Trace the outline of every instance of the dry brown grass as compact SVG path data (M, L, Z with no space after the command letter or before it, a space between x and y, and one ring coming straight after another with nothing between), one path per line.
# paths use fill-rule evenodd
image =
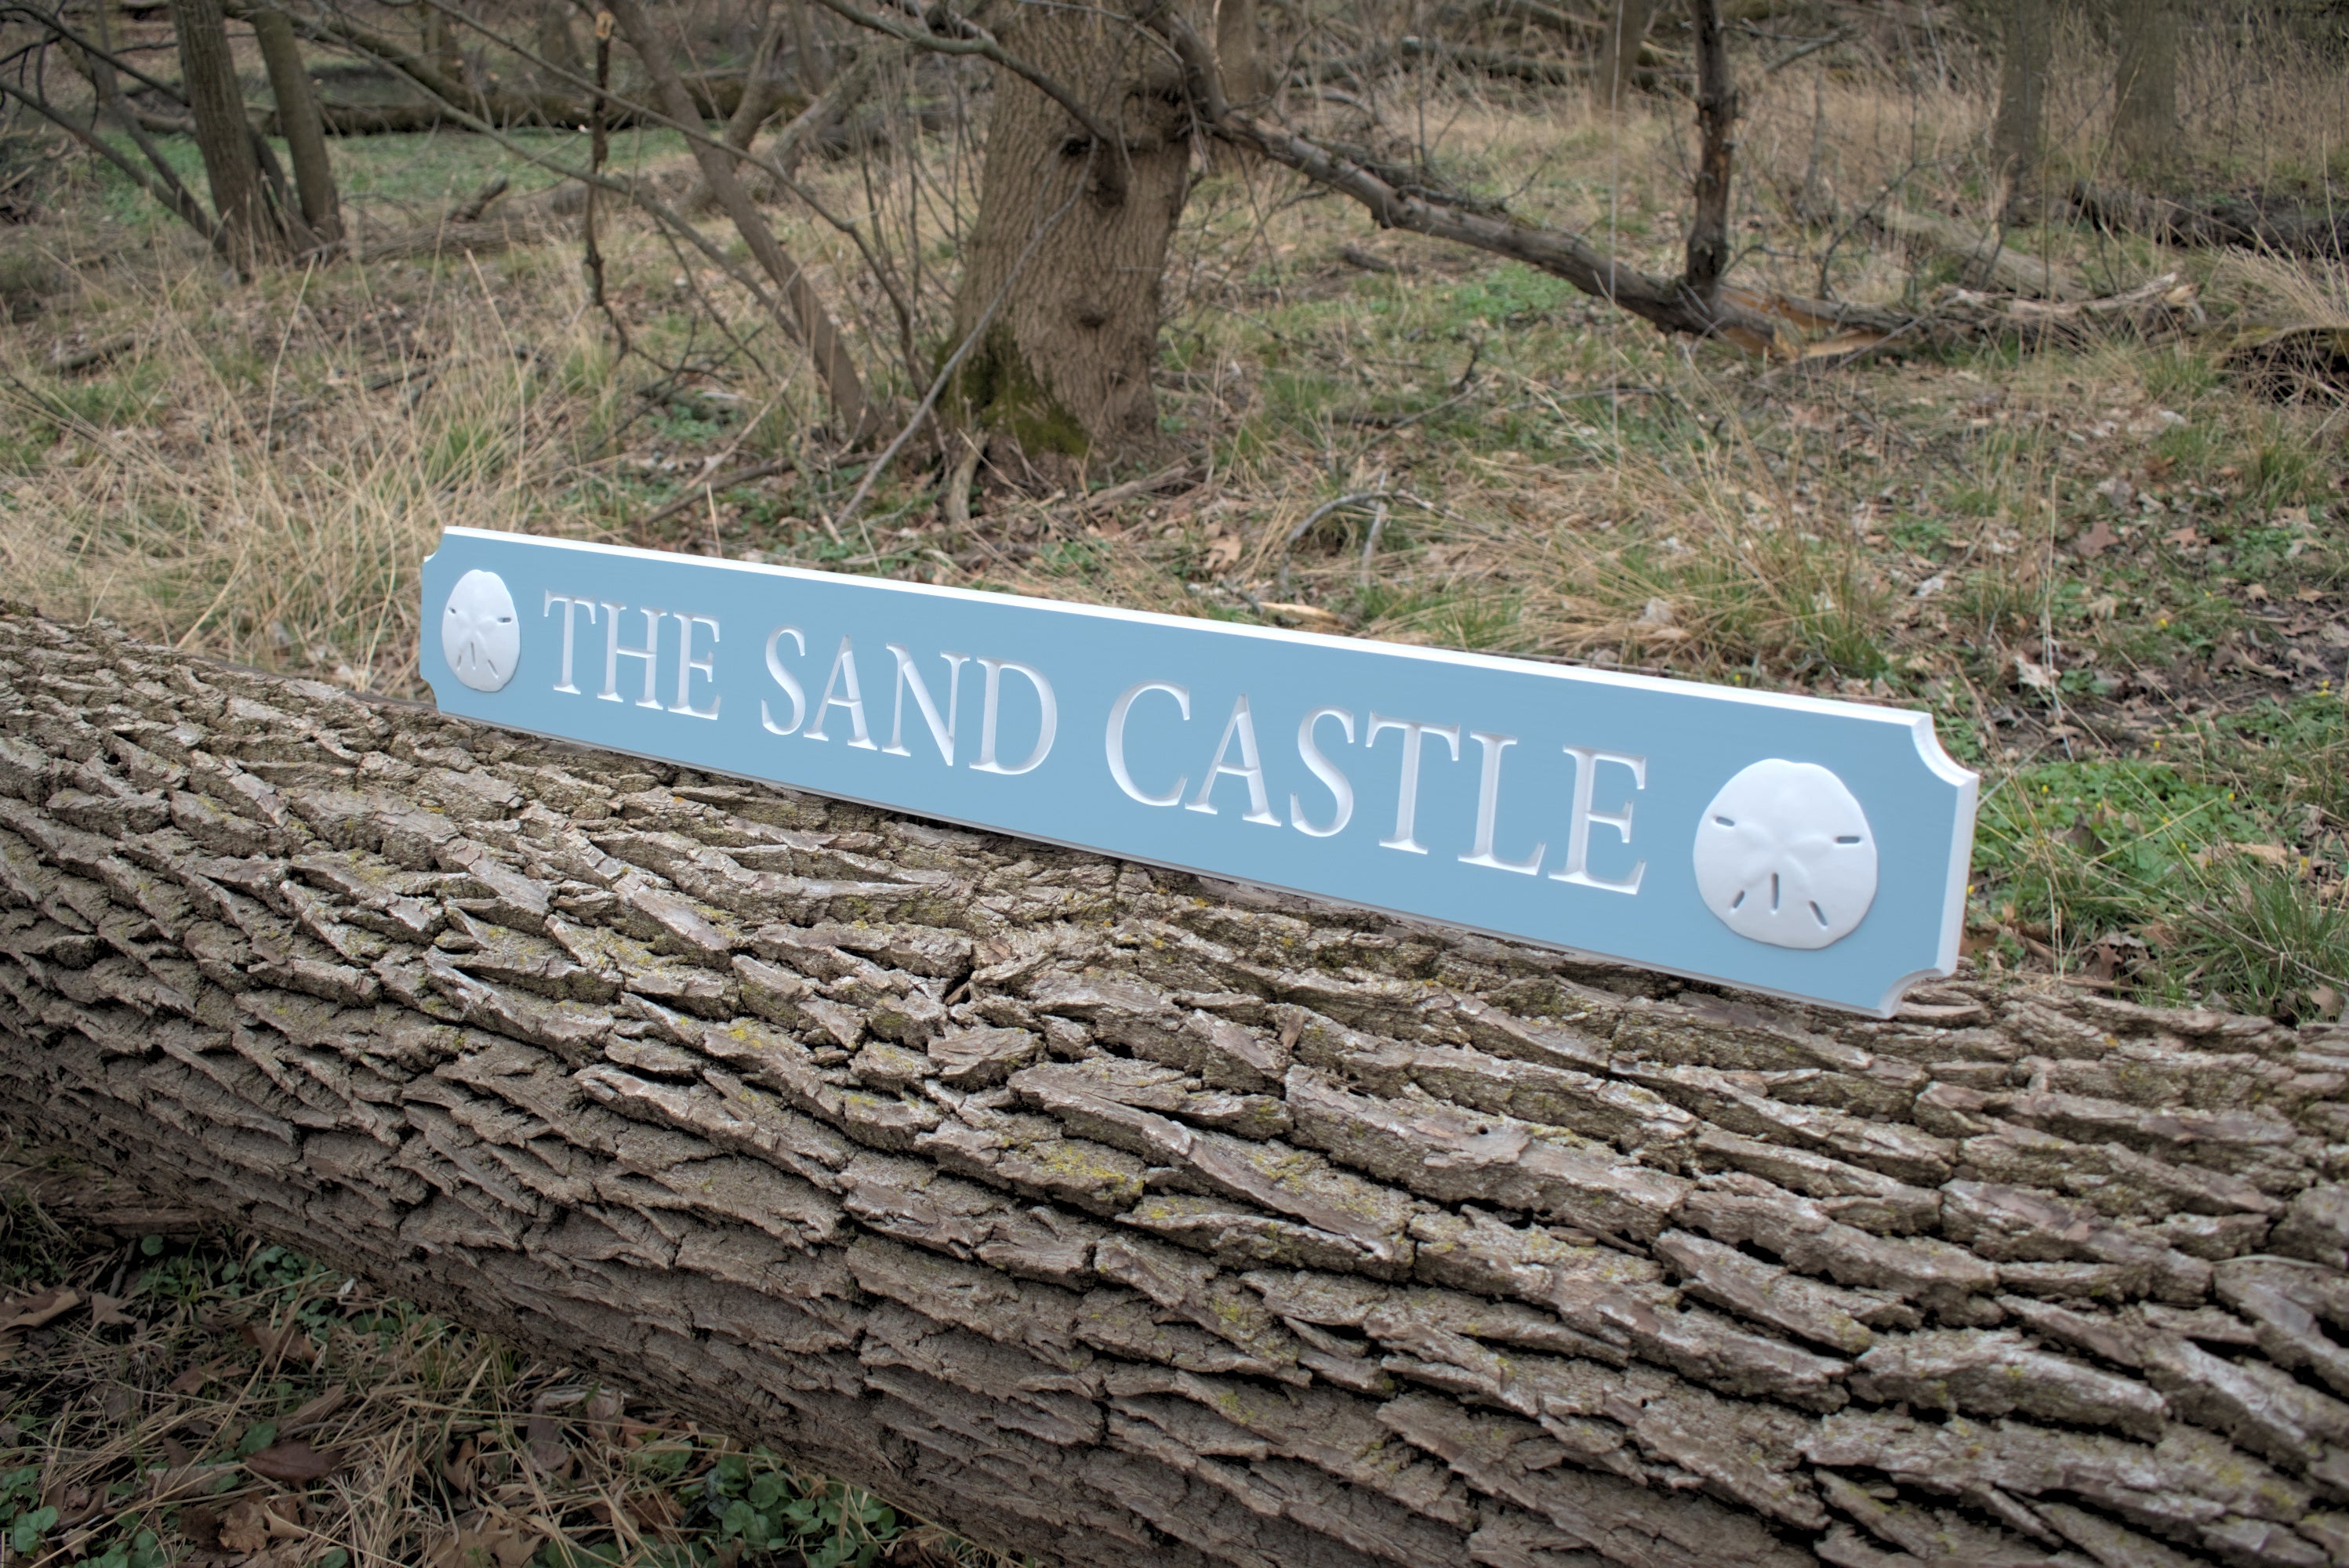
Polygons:
M231 288L183 246L83 269L68 316L82 342L127 333L136 346L82 376L50 369L53 328L0 338L0 408L13 423L62 432L5 483L0 561L16 593L63 615L103 614L165 641L243 660L413 693L414 567L448 523L618 539L675 483L758 448L799 457L798 482L773 505L696 507L655 542L823 556L828 453L803 444L819 414L798 361L723 274L628 221L606 224L616 292L655 354L708 367L671 378L640 360L617 367L564 240L417 264L347 265ZM1370 335L1399 307L1423 339L1484 344L1465 407L1495 438L1438 418L1390 439L1352 419L1364 408L1424 405L1462 364L1458 346L1409 366L1340 352L1319 422L1266 419L1267 319L1310 314L1347 288L1331 257L1342 241L1379 244L1357 213L1299 195L1288 176L1258 168L1211 178L1179 240L1170 333L1193 367L1167 396L1191 442L1224 447L1215 485L1181 516L1179 568L1236 533L1247 596L1316 603L1362 580L1362 562L1300 561L1280 544L1298 519L1340 489L1408 487L1437 510L1391 501L1402 534L1434 547L1409 607L1340 613L1378 635L1479 641L1444 603L1491 593L1519 605L1523 652L1696 655L1698 669L1795 661L1820 638L1821 594L1868 606L1891 589L1837 530L1828 550L1775 546L1769 523L1809 504L1733 435L1680 452L1618 440L1626 407L1733 432L1794 388L1754 389L1714 350L1691 356L1591 304L1571 304L1529 344L1457 302L1358 301ZM1888 71L1933 64L1889 57L1873 73L1814 63L1746 81L1737 208L1747 275L1775 287L1884 300L1933 286L1931 269L1872 228L1868 214L1889 202L1987 211L1978 174L1987 102L1979 72L1926 68L1913 91L1891 86ZM1669 102L1610 125L1577 91L1528 95L1401 77L1382 86L1391 124L1422 124L1439 165L1539 217L1591 230L1642 265L1676 263L1692 132ZM969 196L968 149L935 141L877 176L847 164L817 174L822 195L889 240L924 331L944 321L953 269L937 258ZM2108 284L2195 268L2253 308L2299 310L2340 290L2302 268L2166 255L2066 228L2031 236ZM904 386L887 306L837 234L790 207L776 211L781 235L830 286L881 380ZM2344 110L2302 70L2266 69L2230 125L2268 126L2276 148L2319 149ZM1200 608L1185 573L1126 531L1094 590L1156 608ZM767 412L758 428L660 437L637 396L650 384ZM937 540L902 549L895 529L934 515L898 498L894 518L864 521L846 559L930 573ZM1429 243L1386 242L1430 294L1495 269ZM961 568L1049 593L1072 588L1013 550ZM1002 491L995 517L1012 531L1059 531L1067 511ZM1642 560L1611 524L1661 519L1665 557L1702 552L1704 563ZM1527 458L1506 434L1534 418L1586 438ZM2071 72L2058 124L2095 121L2094 70ZM47 241L71 261L99 244L67 225ZM1350 513L1318 532L1365 542ZM1354 110L1324 105L1331 129L1351 130Z

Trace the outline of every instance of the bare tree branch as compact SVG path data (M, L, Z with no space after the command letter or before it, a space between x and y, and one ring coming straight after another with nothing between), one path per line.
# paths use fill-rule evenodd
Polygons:
M781 292L790 309L786 327L806 346L826 387L843 433L853 439L863 433L868 419L865 392L854 361L819 294L758 212L735 170L740 150L704 136L693 147L704 178L761 266ZM680 124L698 124L698 116L665 49L636 0L605 0L605 5L650 77L669 119Z
M1361 202L1381 226L1408 230L1519 260L1671 332L1728 339L1753 353L1769 353L1778 341L1779 325L1731 297L1704 298L1684 279L1664 279L1630 267L1574 234L1521 224L1509 217L1469 211L1459 204L1400 191L1379 174L1302 136L1265 124L1234 108L1226 100L1212 52L1190 24L1161 6L1144 21L1168 41L1184 68L1195 109L1209 132L1263 155Z
M71 138L114 166L153 200L182 220L216 247L220 242L220 228L183 185L166 186L89 128L85 128L47 101L45 96L29 92L0 77L0 95L18 102L65 131Z
M1126 150L1123 137L1099 119L1068 87L1005 50L993 35L975 22L953 14L942 4L919 15L919 27L913 18L903 19L864 11L846 0L818 0L823 6L856 25L933 52L982 57L1027 81L1059 105L1085 132L1095 147L1116 152L1116 162L1101 164L1097 177L1105 193L1123 189L1123 167Z
M853 243L897 317L900 333L911 336L915 312L880 252L855 223L835 213L794 178L793 169L784 160L740 148L710 134L698 111L682 119L663 109L610 92L608 81L597 87L570 67L498 32L471 14L439 0L419 0L533 67L545 78L590 89L590 102L600 104L606 130L631 125L655 126L678 131L698 158L712 150L767 175L823 222ZM337 17L331 26L322 25L308 35L388 64L422 90L450 107L456 122L479 129L487 117L461 112L459 100L442 97L439 73L394 44ZM250 0L225 0L232 15L240 15ZM565 123L583 123L590 117L583 104ZM679 76L691 99L695 84ZM550 168L563 167L533 156L531 160ZM763 289L753 289L763 304L768 303ZM698 248L705 248L698 234L691 236Z

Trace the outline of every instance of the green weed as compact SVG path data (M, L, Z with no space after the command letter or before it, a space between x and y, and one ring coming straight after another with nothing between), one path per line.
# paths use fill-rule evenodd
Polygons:
M2191 906L2178 916L2147 990L2160 1002L2187 1002L2214 991L2237 1010L2291 1020L2333 1016L2349 988L2349 908L2319 903L2296 864L2277 865L2240 853L2213 862Z
M2189 403L2210 391L2219 382L2218 366L2208 355L2180 346L2147 355L2142 374L2148 395L2164 404Z

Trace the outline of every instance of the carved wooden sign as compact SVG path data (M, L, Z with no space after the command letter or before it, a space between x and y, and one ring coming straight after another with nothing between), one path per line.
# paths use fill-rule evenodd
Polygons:
M457 528L424 564L422 666L443 710L501 726L1144 861L1392 912L1845 1008L1889 1015L1909 985L1955 967L1978 781L1943 753L1926 714L1496 657Z

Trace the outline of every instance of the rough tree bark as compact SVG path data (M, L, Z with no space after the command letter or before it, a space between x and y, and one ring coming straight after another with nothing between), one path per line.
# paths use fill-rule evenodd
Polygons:
M1024 78L999 67L988 131L979 210L958 284L954 340L978 339L957 374L949 411L964 423L1005 436L1031 461L1053 454L1123 459L1146 455L1158 440L1151 369L1157 347L1166 252L1186 193L1190 145L1180 72L1146 34L1082 8L1022 6L1003 29L1003 46L1063 87L1091 115L1092 128Z
M1693 1568L2326 1564L2349 1555L2349 1029L1946 985L1885 1023L1755 1005L1649 976L501 733L12 614L0 619L0 1110L173 1209L230 1219L540 1352L585 1366L992 1542L1067 1563Z
M2119 46L2116 81L2113 136L2116 153L2124 169L2149 172L2175 160L2178 128L2177 106L2177 71L2181 20L2178 0L2123 0L2114 8Z
M2045 134L2047 77L2052 58L2054 9L2053 0L2003 0L1999 15L2002 50L2000 92L1992 131L1991 150L1993 178L2004 187L2004 210L2010 217L2023 217L2041 192Z
M222 242L230 259L240 268L285 254L289 247L279 216L268 201L219 0L170 0L182 79Z
M276 108L276 123L287 141L302 218L314 245L335 246L344 238L337 191L326 148L325 129L315 88L303 61L290 17L274 6L255 9L252 23L264 57Z

